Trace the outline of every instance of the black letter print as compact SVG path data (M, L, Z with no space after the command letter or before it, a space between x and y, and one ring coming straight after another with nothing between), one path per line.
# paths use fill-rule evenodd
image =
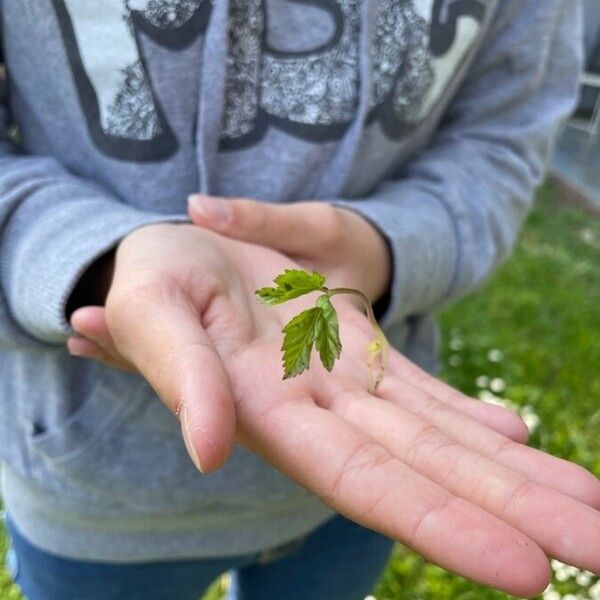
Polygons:
M142 31L161 45L174 49L182 49L192 43L205 29L211 6L210 0L52 0L60 25L81 103L85 113L91 137L98 148L108 155L119 159L137 161L150 161L168 158L177 150L177 141L166 120L153 90L140 48L138 33Z

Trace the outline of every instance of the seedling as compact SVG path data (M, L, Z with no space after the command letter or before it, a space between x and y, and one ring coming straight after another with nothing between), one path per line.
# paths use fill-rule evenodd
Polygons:
M331 302L331 297L338 294L350 294L359 297L365 308L367 317L375 332L375 338L367 345L370 393L375 393L384 375L388 359L389 343L375 318L370 300L364 293L357 289L341 287L331 289L325 286L326 277L315 271L311 273L297 269L287 269L273 280L277 287L266 287L256 290L255 294L259 301L268 306L277 305L313 292L323 292L316 300L316 305L298 314L289 321L283 329L282 359L284 371L283 379L294 377L309 369L311 352L314 346L319 353L322 363L327 370L331 371L336 360L341 354L342 345L339 336L339 326L337 313ZM374 365L379 357L379 369Z

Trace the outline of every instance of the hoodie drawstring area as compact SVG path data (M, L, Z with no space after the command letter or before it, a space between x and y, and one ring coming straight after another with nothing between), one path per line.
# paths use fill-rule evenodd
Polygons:
M203 0L212 2L213 6L204 42L198 106L198 117L196 127L196 149L199 174L199 192L206 194L216 194L214 178L224 112L227 76L228 54L230 49L229 30L229 23L232 0ZM377 7L377 0L362 0L360 3L358 52L359 90L355 117L338 143L327 168L322 170L328 176L317 183L314 190L314 198L329 198L342 197L344 188L356 161L359 143L364 131L370 108L371 98L371 50L372 30L376 21Z
M361 0L360 8L359 45L358 49L359 61L359 91L357 107L354 119L337 145L337 149L330 161L328 168L323 170L326 182L321 181L316 190L318 198L334 198L343 197L344 188L356 159L360 141L363 135L371 104L372 55L371 42L373 38L371 34L376 20L377 0Z
M199 192L205 194L215 193L213 178L219 145L224 110L229 44L229 22L230 0L204 0L211 1L213 5L203 45L202 70L199 81L198 108L198 116L196 126L196 151L199 174Z

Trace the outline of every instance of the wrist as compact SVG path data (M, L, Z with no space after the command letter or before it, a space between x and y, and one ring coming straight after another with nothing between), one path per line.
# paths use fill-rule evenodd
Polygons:
M373 280L373 301L377 303L389 294L392 276L392 251L390 242L382 232L373 224L367 222L373 233L372 239L373 243L372 256Z
M339 210L343 211L348 222L344 228L347 236L347 241L344 245L345 249L353 248L352 254L348 253L345 257L346 260L352 260L358 269L357 283L373 303L378 302L388 296L392 277L392 265L393 257L390 243L386 237L376 225L364 216L346 207L339 207Z

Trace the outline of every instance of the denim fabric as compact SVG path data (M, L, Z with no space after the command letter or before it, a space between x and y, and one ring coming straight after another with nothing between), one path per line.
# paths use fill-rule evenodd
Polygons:
M361 600L371 591L389 556L393 542L384 536L362 527L340 516L336 516L309 535L292 543L265 552L237 557L196 560L155 562L131 564L97 563L67 559L42 551L24 538L8 517L7 524L11 545L7 560L10 572L29 600L198 600L213 580L225 571L231 571L232 583L227 600Z

